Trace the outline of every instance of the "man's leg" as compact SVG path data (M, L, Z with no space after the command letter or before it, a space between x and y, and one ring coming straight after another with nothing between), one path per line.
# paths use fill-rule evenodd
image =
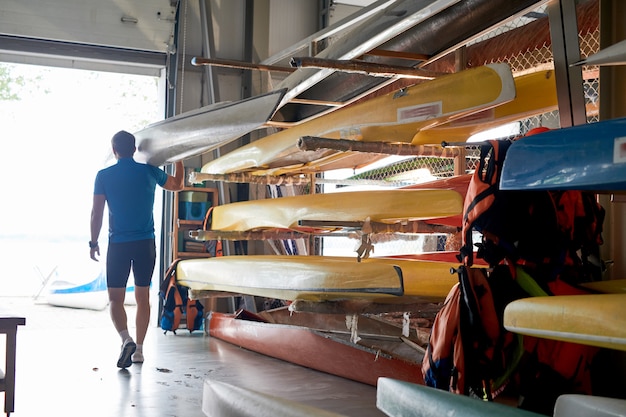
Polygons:
M150 320L150 285L156 261L156 251L155 242L153 239L138 242L137 247L138 252L135 255L133 263L133 273L135 281L135 298L137 303L136 318L136 338L137 344L136 351L132 357L132 361L136 363L141 363L144 361L143 352L143 345L149 324Z
M112 288L108 287L110 315L115 328L120 334L124 331L127 331L127 316L124 304L126 288Z
M130 336L127 327L127 317L124 305L125 288L109 288L108 290L110 303L110 312L111 318L115 327L123 341L121 350L116 367L122 368L126 368L132 365L131 357L136 349L136 345Z
M127 316L124 304L126 289L126 285L130 271L131 259L128 255L128 252L125 244L109 244L109 248L107 254L107 283L109 298L109 308L111 319L122 340L122 346L120 355L117 364L118 368L127 368L132 364L131 355L136 351L136 345L129 334L127 326Z
M150 320L150 301L149 286L135 286L135 297L137 305L136 314L136 341L138 345L143 345L143 344L147 331Z
M130 274L132 259L129 251L128 244L120 243L110 243L107 251L106 268L110 315L114 326L120 335L123 343L128 337L127 320L127 316L124 305L127 281Z

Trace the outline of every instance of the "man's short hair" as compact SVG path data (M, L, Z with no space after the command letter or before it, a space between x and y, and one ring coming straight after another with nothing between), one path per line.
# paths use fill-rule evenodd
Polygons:
M112 145L113 149L117 152L120 157L132 157L135 151L135 137L130 133L123 130L118 132L113 136L112 141Z

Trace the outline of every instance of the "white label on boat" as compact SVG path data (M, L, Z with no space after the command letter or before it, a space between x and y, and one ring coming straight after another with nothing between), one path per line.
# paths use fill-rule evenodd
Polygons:
M442 101L430 103L414 106L399 108L397 111L397 121L402 122L417 121L426 120L441 116L442 112Z
M626 137L618 137L620 138L615 138L614 143L614 148L613 161L615 164L622 163L626 163Z

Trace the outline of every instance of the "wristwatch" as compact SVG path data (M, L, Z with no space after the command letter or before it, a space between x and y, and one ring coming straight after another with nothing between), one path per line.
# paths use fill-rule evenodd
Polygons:
M89 241L89 246L92 250L93 249L98 247L98 242L93 242Z

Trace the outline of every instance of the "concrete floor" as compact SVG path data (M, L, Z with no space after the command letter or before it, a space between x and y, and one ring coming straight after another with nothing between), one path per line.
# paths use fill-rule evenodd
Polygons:
M73 310L36 302L29 298L1 298L0 311L26 317L26 325L19 328L17 338L16 392L14 417L29 416L77 416L206 417L201 408L205 380L215 380L269 394L347 416L372 417L385 416L375 407L376 391L374 387L315 371L248 351L198 332L190 334L185 330L165 335L153 322L144 347L145 362L122 371L115 366L121 343L109 320L108 311ZM134 319L134 306L129 308L129 318Z

